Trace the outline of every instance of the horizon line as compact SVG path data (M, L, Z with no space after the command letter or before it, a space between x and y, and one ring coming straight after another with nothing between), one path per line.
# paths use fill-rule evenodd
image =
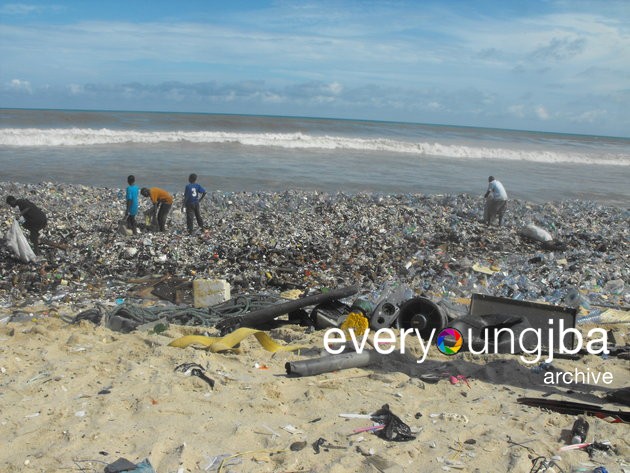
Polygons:
M316 120L328 120L366 122L428 126L463 128L489 130L496 130L526 133L537 133L559 135L597 137L628 140L630 137L619 136L564 132L536 130L531 130L511 128L502 128L483 126L415 122L407 121L352 118L340 117L312 116L290 115L257 114L239 113L209 112L166 111L164 110L134 110L112 109L49 108L27 107L0 107L0 110L54 111L67 112L89 112L96 113L100 112L123 113L143 113L195 115L214 115L274 118L286 118Z

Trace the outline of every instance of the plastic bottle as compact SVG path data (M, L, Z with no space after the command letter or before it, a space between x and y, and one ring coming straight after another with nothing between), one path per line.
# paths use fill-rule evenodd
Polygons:
M570 307L577 308L582 307L588 310L590 309L590 304L588 300L580 294L578 290L574 288L571 288L565 297L565 303Z
M623 280L621 279L616 279L612 280L609 280L604 286L604 290L608 291L609 293L616 294L618 295L622 293L625 285Z
M602 318L601 316L603 312L603 311L599 309L595 309L595 310L590 311L588 315L581 317L577 318L576 322L577 324L596 323L600 322Z
M577 444L584 443L586 439L588 432L589 428L589 424L584 417L579 417L574 423L571 433L572 440L571 441L572 444Z

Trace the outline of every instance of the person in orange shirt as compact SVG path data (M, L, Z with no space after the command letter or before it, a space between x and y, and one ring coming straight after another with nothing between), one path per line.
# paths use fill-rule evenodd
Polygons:
M149 197L153 204L153 208L152 210L157 217L159 231L164 232L166 224L167 217L173 203L173 196L165 190L155 187L150 188L142 188L140 192L144 197Z

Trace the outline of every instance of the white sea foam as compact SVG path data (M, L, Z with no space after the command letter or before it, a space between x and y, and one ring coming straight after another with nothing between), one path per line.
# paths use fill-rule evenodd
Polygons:
M420 156L427 156L469 159L492 159L526 161L546 163L573 163L630 166L630 154L595 152L589 153L535 149L494 147L403 141L381 138L376 139L335 136L316 136L300 133L244 133L201 131L166 131L144 132L106 129L74 128L64 129L6 128L0 130L0 146L25 147L66 147L121 144L140 144L183 143L206 144L233 143L247 146L276 147L292 149L312 149L368 151L414 154Z

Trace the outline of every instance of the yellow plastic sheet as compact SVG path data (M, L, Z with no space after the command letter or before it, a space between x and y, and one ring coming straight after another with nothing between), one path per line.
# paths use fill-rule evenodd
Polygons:
M200 335L190 335L181 337L172 341L168 346L180 348L185 348L191 345L200 345L206 347L207 350L214 353L233 350L240 342L252 334L264 349L271 352L286 351L293 351L306 348L306 346L298 345L281 345L277 343L265 332L251 328L242 327L223 337L212 337Z
M475 263L472 267L473 270L477 272L489 275L492 275L500 270L501 269L496 266L490 266L490 267L482 265L478 263Z
M290 289L292 290L287 290L280 293L280 297L284 299L292 300L296 300L300 297L301 297L303 293L304 292L298 289Z
M472 299L463 297L458 297L453 299L452 298L452 302L463 305L469 305Z

